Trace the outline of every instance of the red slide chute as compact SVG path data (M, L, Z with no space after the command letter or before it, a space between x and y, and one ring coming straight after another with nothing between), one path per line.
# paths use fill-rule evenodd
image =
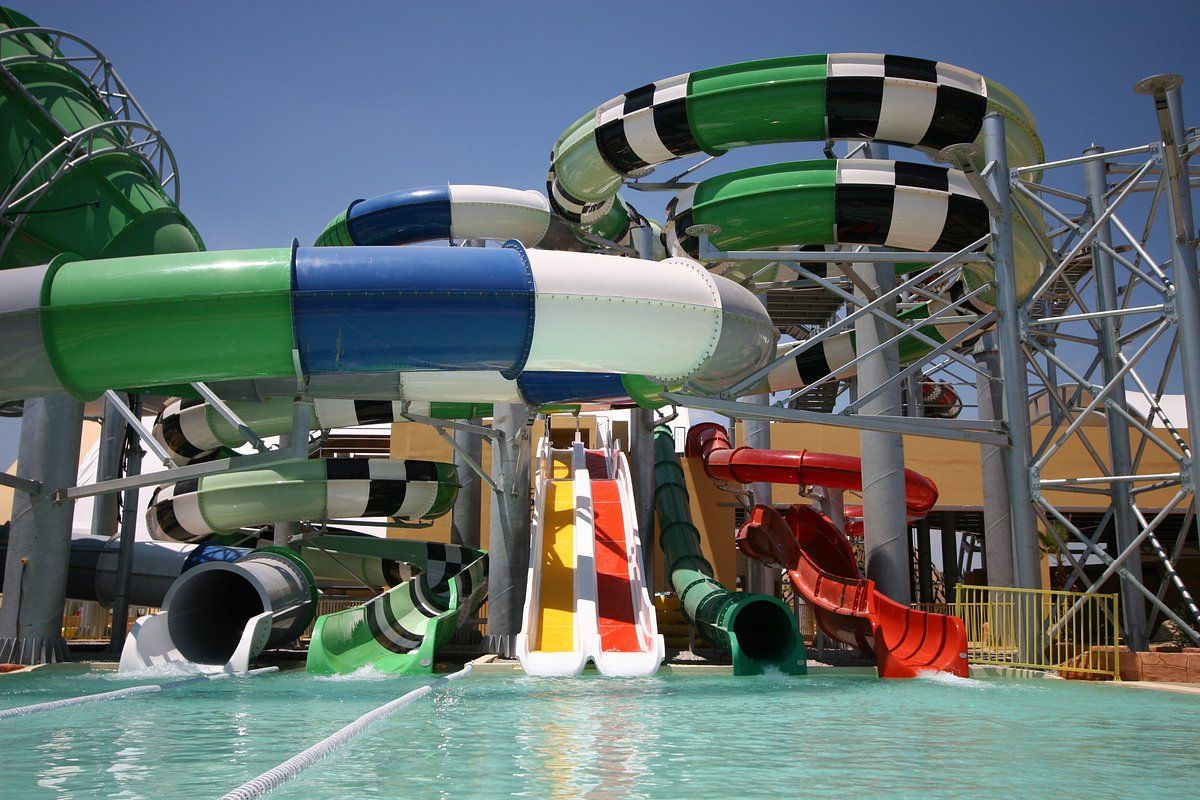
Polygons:
M826 516L807 505L793 505L782 515L768 506L757 506L737 535L738 548L746 555L786 569L793 585L815 609L818 624L829 635L875 655L880 677L914 677L922 671L943 671L964 677L968 675L966 628L959 618L910 609L877 591L873 582L861 575L849 541ZM713 422L694 426L688 434L687 456L703 458L706 472L711 479L743 483L766 482L825 486L850 490L861 489L860 459L847 456L731 447L726 430ZM907 506L909 515L924 516L937 500L937 488L928 478L906 469Z

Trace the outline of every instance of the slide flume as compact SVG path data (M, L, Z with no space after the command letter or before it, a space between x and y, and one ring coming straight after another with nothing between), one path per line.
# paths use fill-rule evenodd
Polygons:
M964 623L956 617L919 611L895 602L875 588L874 582L862 576L849 541L830 520L809 506L793 505L782 515L768 506L758 506L737 534L737 545L745 555L786 569L793 585L815 609L818 623L829 636L874 654L880 677L914 677L925 671L943 671L964 677L968 676L967 641ZM726 430L713 422L694 426L688 433L687 454L704 460L706 473L714 480L744 483L758 481L855 489L861 488L860 460L854 457L731 447ZM907 511L922 517L937 501L937 488L930 479L906 469Z

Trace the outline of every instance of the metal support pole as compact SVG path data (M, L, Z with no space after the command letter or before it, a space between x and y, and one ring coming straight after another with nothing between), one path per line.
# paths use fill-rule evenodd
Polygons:
M474 472L467 459L472 459L477 465L482 461L483 437L463 431L455 431L452 436L456 446L453 462L461 485L452 511L451 542L465 547L479 549L481 540L481 515L482 481ZM471 418L468 422L473 425L482 425L482 418Z
M774 576L777 571L760 561L748 558L746 567L747 581L746 592L774 596ZM742 421L745 446L760 450L771 449L770 421L746 419ZM757 482L748 485L748 489L752 492L755 503L770 506L772 502L772 485L766 482ZM770 404L770 394L761 394L746 398L748 402L764 406Z
M983 513L984 517L984 543L988 585L1000 587L1014 586L1013 546L1008 486L1004 448L996 445L980 444ZM995 378L979 377L977 381L977 397L978 415L980 419L1002 420L1002 390L998 378L1000 371L994 333L990 332L981 337L974 351L974 357L981 370Z
M629 445L630 467L634 493L635 512L638 524L640 547L643 558L643 569L647 586L652 593L654 589L655 543L654 537L655 529L653 434L655 413L650 409L636 408L630 412L630 440Z
M865 573L885 595L904 605L911 604L911 552L905 508L904 457L902 435L864 430L860 435L863 492ZM857 375L858 396L863 396L884 385L900 372L898 343L879 347L893 336L888 324L872 314L855 321L856 350L861 353L880 348L860 363ZM858 277L858 283L875 295L871 296L857 285L854 293L868 303L894 289L896 284L895 266L890 263L856 263L850 268ZM893 381L890 387L863 403L858 412L863 415L902 416L902 400L899 382ZM887 146L871 145L870 157L887 158ZM897 314L896 302L892 298L880 307L891 318Z
M101 432L97 450L96 482L114 480L120 477L122 457L126 441L126 424L123 416L116 407L116 401L106 396L105 401ZM96 496L93 500L93 508L91 530L95 536L111 537L117 533L119 505L119 494L115 492Z
M1119 309L1114 263L1110 251L1112 243L1110 226L1106 221L1097 228L1092 252L1097 308L1101 313ZM1128 475L1133 472L1129 430L1125 417L1110 410L1115 406L1128 413L1124 391L1113 391L1107 399L1105 416L1109 447L1109 459L1112 475ZM1145 601L1143 595L1122 576L1120 606L1126 644L1134 651L1148 650ZM1138 535L1139 529L1129 482L1118 481L1110 485L1117 550L1124 552ZM1105 385L1117 378L1121 371L1117 318L1103 315L1097 321L1101 364ZM1095 159L1084 164L1086 189L1093 219L1100 219L1106 210L1107 172L1105 160ZM1140 554L1136 554L1125 563L1128 574L1140 584L1143 580ZM1084 151L1084 155L1099 155L1104 149L1093 145Z
M273 523L272 538L269 545L277 547L288 547L293 538L299 534L299 524L294 521L277 521ZM278 443L281 450L289 450L293 445L293 440L291 434L280 434ZM265 540L260 540L263 546L267 546Z
M1179 75L1161 75L1145 79L1135 86L1135 91L1153 95L1161 134L1163 164L1167 179L1166 196L1172 243L1172 263L1175 294L1175 307L1180 345L1189 445L1192 451L1188 484L1194 496L1200 497L1200 474L1194 454L1200 440L1200 276L1197 271L1197 244L1193 228L1193 211L1189 185L1184 175L1179 148L1183 141L1183 121L1182 100L1179 88L1183 81Z
M956 587L959 581L958 566L958 549L957 520L955 512L948 511L943 513L941 533L942 574L946 600L949 603L954 603L956 598Z
M486 650L509 657L513 656L516 635L520 632L522 613L526 588L531 514L529 432L526 426L528 408L520 404L495 404L493 411L493 427L503 436L492 443L492 475L501 491L492 493L488 549L489 555L489 587Z
M918 585L919 601L926 603L933 602L933 593L931 538L930 524L927 519L921 519L915 525L916 531L918 566Z
M132 487L124 491L121 501L121 524L115 580L115 588L109 649L113 652L120 652L126 638L131 581L133 572L139 495L139 487ZM126 476L139 475L144 453L141 440L133 428L127 428L125 470ZM130 396L129 409L134 415L140 417L142 408L141 397Z
M1019 588L1040 588L1041 580L1036 517L1031 489L1032 479L1029 469L1032 461L1027 381L1022 347L1021 306L1016 294L1011 191L1006 145L1005 120L999 113L989 113L984 120L985 157L995 165L988 176L989 183L1000 204L1001 215L991 218L991 228L995 241L994 280L998 320L998 337L1003 416L1008 428L1009 446L1004 450L1011 520L1014 585Z
M655 421L655 411L638 407L631 410L629 432L630 440L628 444L631 476L633 486L635 510L639 533L640 549L643 559L642 567L646 585L652 594L654 590L655 542L655 510L654 447L653 432ZM634 241L639 257L652 260L654 253L654 237L652 228L644 221L634 231Z
M53 503L52 491L76 483L83 413L83 403L65 394L25 400L18 452L18 476L43 484L50 491L34 497L18 490L14 495L3 588L5 601L0 607L0 662L32 664L62 661L68 654L61 634L66 588L74 502Z

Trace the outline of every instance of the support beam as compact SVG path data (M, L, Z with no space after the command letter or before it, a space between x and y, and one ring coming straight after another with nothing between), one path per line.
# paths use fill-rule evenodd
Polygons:
M747 559L746 566L747 584L744 588L746 592L775 596L775 575L779 571L756 559ZM770 422L766 420L757 420L747 419L742 422L744 438L743 444L748 447L761 450L770 449ZM745 487L752 492L755 503L770 506L772 502L772 485L766 482L756 482ZM770 401L770 394L760 394L747 398L748 402L767 406Z
M51 492L76 483L83 413L83 403L65 394L26 400L18 449L18 475L48 487L47 493L35 497L18 491L14 496L3 589L5 602L0 607L0 662L32 664L64 661L67 647L60 633L64 608L74 502L53 503Z
M1134 473L1127 418L1128 410L1124 390L1111 392L1105 403L1105 417L1109 448L1109 474L1116 476ZM1106 221L1097 228L1092 253L1097 309L1101 312L1112 312L1119 309L1114 260L1110 254L1112 239L1110 225ZM1122 576L1120 606L1126 645L1135 651L1148 650L1145 601L1142 594ZM1115 480L1109 487L1117 547L1120 552L1129 547L1138 534L1139 528L1129 482ZM1101 316L1095 321L1101 366L1105 384L1117 379L1121 372L1118 320L1111 316ZM1089 207L1093 220L1100 219L1106 212L1107 173L1105 160L1097 159L1085 163L1084 168ZM1125 563L1129 576L1140 583L1143 579L1140 554L1136 554ZM1083 151L1085 155L1099 155L1104 148L1092 146ZM1124 414L1113 412L1119 408Z
M527 576L531 513L529 431L526 425L528 408L519 404L495 404L493 411L493 428L503 436L492 443L492 475L501 491L492 493L489 538L489 582L486 649L511 658L514 654L515 637L520 631Z
M1034 509L1029 469L1032 462L1027 380L1021 342L1022 310L1016 293L1010 176L1007 158L1005 124L1003 116L993 112L984 117L985 157L995 164L988 175L989 185L1000 203L1001 215L991 218L991 228L995 241L994 278L998 323L997 327L1002 388L1003 418L1007 425L1009 445L1004 451L1011 519L1014 587L1023 588L1040 588L1041 580L1036 515Z
M911 604L911 553L905 507L904 456L902 435L864 430L860 435L864 520L865 572L883 594L904 605ZM861 362L857 375L858 395L876 394L860 406L859 415L902 415L901 384L893 379L900 371L898 343L880 347L893 336L888 324L871 314L855 321L856 350L861 353L879 349ZM896 284L896 272L893 263L854 264L848 271L858 277L855 294L866 303L893 291ZM881 306L882 312L894 318L898 312L895 300L890 299ZM870 157L887 158L887 146L871 145ZM890 382L888 389L877 391Z
M109 648L111 652L119 653L124 645L127 629L133 571L139 495L139 487L132 487L124 491L121 501L121 518L111 631ZM133 429L127 429L125 457L125 475L131 476L140 474L144 453L141 440ZM141 397L130 395L128 409L136 416L140 417L142 409Z
M655 545L654 462L653 433L655 413L650 409L636 408L630 412L629 445L630 468L633 487L636 518L638 523L640 547L644 562L643 567L646 585L653 591L654 587Z
M119 478L125 448L127 427L125 419L116 406L125 401L124 395L117 395L117 400L106 396L97 451L96 482L113 480ZM119 495L115 493L96 495L93 500L91 531L95 536L112 537L117 533L119 509Z
M986 556L988 585L1000 587L1014 586L1013 546L1007 474L1003 447L990 444L980 444L983 513L984 517L984 545ZM980 339L973 354L979 367L991 377L980 377L977 382L978 418L1001 421L1002 417L1002 391L999 379L999 362L994 333L989 332Z
M455 444L453 461L461 485L452 511L451 542L465 547L479 549L481 540L481 515L482 481L475 473L467 459L472 459L477 465L482 461L483 440L481 436L462 431L454 431L453 438ZM473 425L482 425L481 418L471 418L468 422Z
M956 512L943 512L941 530L942 573L947 603L953 603L956 599L956 588L960 578L958 571L958 541Z

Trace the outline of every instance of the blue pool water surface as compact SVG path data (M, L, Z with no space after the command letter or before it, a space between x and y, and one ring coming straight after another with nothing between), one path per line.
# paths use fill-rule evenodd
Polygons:
M594 677L547 679L477 675L455 682L376 725L350 745L272 793L268 798L719 798L826 797L925 798L981 796L1056 798L1197 797L1196 741L1200 738L1200 697L1060 681L930 679L884 682L868 676L661 677L626 681ZM371 675L326 680L294 672L213 682L0 721L4 771L0 798L198 798L219 796L327 736L361 714L430 680ZM145 683L168 683L171 677L118 680L110 673L62 667L0 677L0 709Z

